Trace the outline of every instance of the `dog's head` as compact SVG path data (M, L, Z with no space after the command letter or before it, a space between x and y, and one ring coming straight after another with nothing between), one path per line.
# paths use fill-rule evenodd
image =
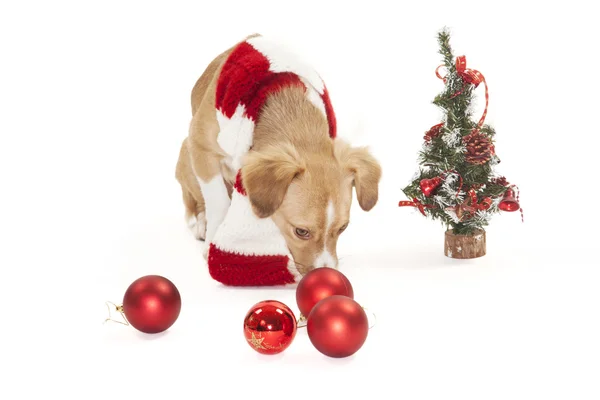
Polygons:
M378 187L381 174L380 165L367 149L352 147L340 139L328 141L322 150L300 154L297 148L290 144L269 146L258 152L251 152L248 157L242 170L242 179L251 204L256 215L262 218L271 217L282 232L299 271L303 275L315 268L322 267L336 268L338 263L336 248L338 239L349 223L353 187L355 188L359 206L367 212L374 207L378 199Z

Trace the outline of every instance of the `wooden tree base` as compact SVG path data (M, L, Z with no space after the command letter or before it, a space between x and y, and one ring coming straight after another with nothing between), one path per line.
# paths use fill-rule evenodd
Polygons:
M486 234L484 230L478 230L472 235L458 235L454 234L452 229L450 229L445 232L444 252L447 257L458 259L468 259L481 257L486 254Z

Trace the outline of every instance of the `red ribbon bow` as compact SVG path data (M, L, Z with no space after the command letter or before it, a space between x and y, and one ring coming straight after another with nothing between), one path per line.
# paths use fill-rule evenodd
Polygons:
M480 83L485 82L485 78L479 71L467 68L466 58L464 55L456 57L456 68L457 72L466 83L473 84L476 88Z
M482 116L480 119L474 132L478 131L483 124L487 115L489 100L488 88L487 83L482 73L476 70L467 68L466 55L456 57L456 69L457 73L466 84L472 84L476 87L483 82L485 89L485 93L486 105ZM437 77L446 83L446 77L442 77L439 73L439 69L445 65L439 65L435 72ZM456 93L451 97L455 97L462 93L462 89Z
M425 204L421 203L417 198L413 198L413 200L411 201L400 201L399 203L399 207L406 206L408 206L417 207L421 213L425 216L426 216L424 209L427 208L434 208L434 206L433 205Z
M470 189L468 193L468 194L470 198L471 202L470 206L474 208L476 210L486 210L490 208L492 203L492 199L490 197L486 197L482 199L481 203L478 203L478 201L476 193L474 189Z
M453 207L448 207L447 209L455 212L460 221L462 221L466 218L468 219L473 217L478 210L486 210L490 208L492 204L492 199L489 197L484 197L479 204L475 190L472 187L467 193L468 197L463 203Z

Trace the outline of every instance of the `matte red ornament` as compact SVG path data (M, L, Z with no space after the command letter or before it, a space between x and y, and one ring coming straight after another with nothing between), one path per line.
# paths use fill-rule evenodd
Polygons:
M177 288L171 281L164 277L156 275L147 275L136 280L129 286L124 295L122 306L118 310L122 312L129 324L139 331L146 333L153 334L165 331L173 325L179 316L181 308L181 297Z
M295 337L297 329L297 322L294 314L288 306L278 301L272 300L265 300L254 305L247 313L244 320L244 333L247 343L256 351L262 354L271 355L280 353L289 347Z
M435 177L431 179L424 179L420 181L420 187L422 191L426 197L430 197L437 188L441 185L442 179L439 177Z
M520 206L518 202L515 198L514 189L507 189L501 202L499 203L498 208L503 211L509 212L513 212L519 210Z
M327 267L314 269L305 275L298 284L296 291L296 299L298 307L302 315L306 317L317 303L323 299L335 295L339 295L346 296L350 298L354 297L353 287L345 275L335 269Z
M347 357L356 353L363 345L367 338L369 329L368 318L363 308L354 300L345 296L334 295L324 299L315 305L307 319L307 331L310 341L318 351L327 356L337 358Z

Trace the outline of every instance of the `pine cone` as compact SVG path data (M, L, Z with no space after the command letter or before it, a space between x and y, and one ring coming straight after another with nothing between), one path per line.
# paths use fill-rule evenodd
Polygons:
M468 163L480 165L484 164L491 159L495 152L493 144L489 138L481 133L476 131L464 137L463 139L466 146L466 150L465 159Z

